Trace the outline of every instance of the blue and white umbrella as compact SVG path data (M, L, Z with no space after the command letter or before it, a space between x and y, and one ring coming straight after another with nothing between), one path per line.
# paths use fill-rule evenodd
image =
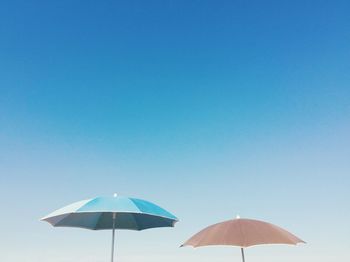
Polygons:
M56 227L77 227L96 230L112 229L112 246L111 261L113 262L114 254L114 247L115 229L144 230L144 229L160 227L173 227L178 220L175 216L162 208L150 202L140 199L117 196L115 193L113 197L97 197L92 199L84 200L74 203L57 210L41 219Z

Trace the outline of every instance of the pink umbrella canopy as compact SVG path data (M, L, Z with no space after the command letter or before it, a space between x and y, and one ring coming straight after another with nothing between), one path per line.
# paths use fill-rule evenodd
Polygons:
M291 233L275 225L262 221L250 219L243 219L237 218L212 225L202 230L193 236L181 246L191 246L196 247L214 245L229 245L241 247L243 262L244 260L244 255L243 248L256 245L269 244L288 244L295 245L298 243L305 243L304 241Z

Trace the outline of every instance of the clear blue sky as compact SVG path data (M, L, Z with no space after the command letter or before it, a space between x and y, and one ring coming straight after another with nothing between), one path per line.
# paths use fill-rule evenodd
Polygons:
M181 220L174 229L158 229L141 232L117 232L117 256L120 262L179 262L240 261L239 249L233 248L177 248L191 235L209 224L240 216L270 221L291 231L309 243L298 247L258 247L247 250L247 261L256 262L299 261L349 261L350 137L350 1L166 1L4 1L0 2L0 195L2 210L0 229L0 260L8 262L35 262L108 261L110 253L110 232L94 232L76 229L53 228L37 219L58 208L78 200L115 193L142 198L155 202L177 215Z

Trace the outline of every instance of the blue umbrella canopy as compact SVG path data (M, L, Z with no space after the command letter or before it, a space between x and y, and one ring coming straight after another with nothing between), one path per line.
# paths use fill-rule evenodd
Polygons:
M40 220L46 221L56 227L77 227L96 230L112 229L112 244L111 261L113 262L114 258L114 247L115 229L143 230L146 229L160 227L173 227L178 220L174 215L155 204L141 199L117 196L115 193L113 197L98 197L91 199L79 201L64 207L55 211Z
M178 220L174 215L155 204L141 199L118 196L112 197L98 197L91 199L79 201L57 210L43 218L41 220L46 221L56 227L77 227L95 230L113 229L113 214L115 214L115 229L143 230L145 229L159 227L173 227Z

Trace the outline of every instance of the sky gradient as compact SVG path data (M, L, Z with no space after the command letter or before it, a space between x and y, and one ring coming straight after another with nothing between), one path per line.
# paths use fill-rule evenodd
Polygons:
M181 221L172 229L157 229L140 232L117 231L116 246L117 262L179 262L240 261L239 248L215 247L195 249L178 246L202 227L237 216L265 220L288 229L309 244L296 247L284 246L253 247L246 251L246 261L264 262L349 261L349 256L350 142L350 30L349 1L154 1L13 1L0 2L0 197L3 208L0 230L0 260L8 262L31 262L110 261L110 231L93 232L79 229L53 228L39 219L54 210L75 201L115 193L153 201L176 215Z

